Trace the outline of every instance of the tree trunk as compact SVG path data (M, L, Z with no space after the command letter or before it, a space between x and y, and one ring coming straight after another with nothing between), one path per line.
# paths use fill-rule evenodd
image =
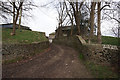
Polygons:
M80 16L78 11L77 15L77 19L76 17L77 21L76 25L78 29L78 33L80 36Z
M118 38L120 38L120 27L118 27ZM120 24L119 23L119 25L120 25Z
M13 23L13 30L12 35L13 35L17 34L15 33L16 29L16 24L18 19L19 13L18 9L17 12L17 13L16 17L14 13L13 20L14 18Z
M58 33L58 37L59 39L62 35L62 28L61 23L59 23Z
M59 23L58 32L58 39L60 36L60 25Z
M11 34L11 35L15 35L16 28L16 24L18 19L19 13L20 8L21 9L23 2L20 2L19 8L17 10L16 8L17 12L15 15L15 3L14 1L13 3L13 30Z
M98 25L97 35L98 43L101 44L102 43L101 36L101 28L100 30L101 22L100 23L101 15L101 11L100 10L101 6L101 2L98 2L98 22L97 27Z
M80 35L80 9L81 7L78 8L79 4L78 6L78 0L76 0L75 5L76 3L76 7L75 8L74 3L70 2L71 7L72 7L75 20L76 26L78 30L78 34ZM81 5L82 7L82 2Z
M15 22L15 2L13 2L13 30L11 34L11 35L15 35L15 31L16 27Z
M62 19L61 17L60 24L60 38L62 35L62 22L63 24Z
M60 26L60 33L59 34L61 38L62 35L62 26Z
M69 11L67 7L66 3L65 1L66 11L70 19L71 23L71 32L70 34L72 37L73 33L73 25L74 27L73 22L73 16L72 12ZM71 14L71 15L70 16L70 14Z
M71 25L72 23L71 28L71 37L73 34L73 28L74 24L73 26L73 21L71 21Z
M20 10L19 22L19 31L20 29L21 23L22 11L22 6Z
M80 36L80 16L78 6L78 0L76 0L76 25L78 29L78 33Z
M90 34L91 40L93 38L94 34L94 16L95 10L96 2L92 2L91 7L90 20L91 21L90 24L91 29L90 30Z

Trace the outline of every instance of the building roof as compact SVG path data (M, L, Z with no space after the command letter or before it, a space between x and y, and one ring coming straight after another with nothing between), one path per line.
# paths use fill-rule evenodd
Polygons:
M70 30L71 28L71 26L62 26L62 30ZM56 29L56 30L57 31L59 28Z
M71 26L66 26L62 27L62 30L70 30L71 28Z
M12 23L2 23L4 24L0 24L1 25L5 25L14 24Z
M0 27L5 28L13 28L13 23L9 23L5 24L0 24ZM20 25L21 29L30 30L32 30L27 26ZM19 24L16 24L16 30L18 28Z

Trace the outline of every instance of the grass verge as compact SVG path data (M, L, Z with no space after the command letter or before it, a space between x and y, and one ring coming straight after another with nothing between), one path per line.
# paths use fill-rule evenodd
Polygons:
M118 78L118 74L112 71L111 67L100 65L95 64L92 62L88 61L84 61L84 63L86 67L91 73L94 77L95 75L95 78Z
M2 32L2 42L8 44L17 44L15 43L19 44L20 42L20 44L24 43L28 43L39 42L47 41L49 40L45 37L45 33L33 31L26 30L22 30L22 33L21 31L17 29L16 31L16 35L12 36L10 34L12 31L12 29L4 29L3 27Z
M101 37L102 39L102 44L104 44L115 45L120 46L120 38L107 36L103 36ZM94 36L92 40L91 39L92 43L95 43L96 45L97 41L97 36ZM85 41L88 42L88 40Z

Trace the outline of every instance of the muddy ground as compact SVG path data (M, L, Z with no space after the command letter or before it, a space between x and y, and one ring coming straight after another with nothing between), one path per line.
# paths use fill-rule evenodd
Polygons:
M63 46L52 44L49 51L36 56L35 57L35 58L29 60L29 61L21 63L17 63L16 65L16 63L7 65L3 65L3 71L2 69L3 74L3 78L91 78L93 77L86 68L80 60L78 56L79 56L78 52L73 49L69 47Z

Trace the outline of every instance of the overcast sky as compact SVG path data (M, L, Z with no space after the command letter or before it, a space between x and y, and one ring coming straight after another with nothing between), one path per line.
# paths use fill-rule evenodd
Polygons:
M32 12L34 16L33 17L26 25L28 25L32 30L36 31L40 31L45 32L47 36L51 33L54 32L55 32L55 30L58 25L57 19L58 15L56 9L50 7L48 8L44 8L34 9ZM101 31L102 35L109 36L113 36L113 34L111 30L112 28L118 26L114 20L107 20L109 21L105 20L102 20L101 23ZM50 2L54 0L43 0L45 1L41 0L36 0L36 3L40 5L42 4L49 3Z
M54 32L55 32L55 30L58 24L57 19L58 15L56 9L50 7L48 8L36 8L31 11L31 12L33 16L34 17L30 18L27 20L22 19L22 24L27 26L29 27L34 31L36 31L45 32L47 36L51 33ZM108 21L104 20L106 21L102 21L101 26L101 31L102 35L111 36L114 34L111 32L111 28L117 26L118 26L115 21L111 20ZM51 2L52 1L54 0L35 0L35 2L38 6L39 5Z
M48 7L42 7L38 8L35 8L32 12L31 10L33 17L31 18L27 21L24 23L23 21L24 25L30 26L29 27L34 31L36 31L45 32L47 36L51 33L54 32L55 32L57 25L58 24L57 19L58 15L56 9L55 9L51 7L46 8ZM46 4L54 0L35 0L35 2L37 5L41 5Z

